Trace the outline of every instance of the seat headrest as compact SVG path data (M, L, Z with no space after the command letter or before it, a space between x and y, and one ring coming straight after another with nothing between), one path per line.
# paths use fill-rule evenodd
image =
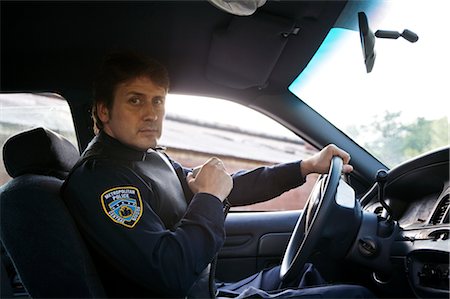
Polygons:
M72 143L64 137L50 130L40 127L22 132L9 138L5 143L3 149L3 158L6 170L12 178L25 174L35 174L55 176L61 179L65 179L69 172L80 156L78 151Z

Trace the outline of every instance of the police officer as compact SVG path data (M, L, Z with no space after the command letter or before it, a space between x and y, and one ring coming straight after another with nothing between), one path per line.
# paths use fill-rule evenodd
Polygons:
M96 80L92 112L97 134L90 143L63 186L62 195L88 244L108 296L115 297L184 297L189 294L223 244L225 236L224 225L223 201L227 198L234 205L244 205L271 199L301 184L309 173L324 173L328 170L332 156L337 155L344 159L344 172L351 172L350 155L333 145L327 146L317 154L305 160L240 172L232 176L227 173L221 160L212 158L205 162L194 175L191 169L186 169L158 150L157 143L161 135L165 111L165 100L169 85L167 70L157 62L137 54L121 52L110 55L104 62ZM277 273L273 279L278 279Z

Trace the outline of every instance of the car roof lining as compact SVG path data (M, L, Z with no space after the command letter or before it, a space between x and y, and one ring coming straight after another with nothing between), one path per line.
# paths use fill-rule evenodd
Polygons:
M235 17L217 9L210 4L202 1L186 2L175 1L109 2L28 2L25 6L19 2L2 1L2 22L9 30L2 30L2 69L1 90L25 90L58 92L64 96L64 92L79 89L90 89L92 79L101 57L110 51L125 48L138 49L166 64L171 75L172 91L178 93L213 93L217 84L233 89L240 82L234 78L235 72L242 73L242 69L236 69L231 72L224 72L215 80L207 76L214 55L223 56L234 51L236 45L251 52L264 50L271 61L258 61L255 55L251 66L267 63L273 66L260 78L259 72L250 73L250 83L237 89L261 87L260 81L269 81L266 87L276 91L286 87L287 78L293 79L293 72L297 76L310 59L301 58L305 52L314 53L318 46L316 39L323 41L330 25L328 11L335 14L334 21L343 5L325 5L318 1L285 2L280 5L269 2L257 13L249 17ZM292 52L292 48L299 52L298 61L288 63L281 56L278 63L274 62L280 53L270 54L269 43L261 44L256 34L239 34L244 30L251 32L260 24L273 31L277 31L280 23L273 20L280 20L300 26L312 21L315 27L301 28L299 36L289 38L285 50ZM231 43L222 43L219 48L215 46L213 36L223 29L232 27L237 19L241 25L235 32L227 32ZM194 86L192 91L188 86Z
M272 71L283 51L288 41L289 36L295 29L295 21L291 19L287 19L271 15L264 12L257 12L251 18L233 17L226 28L215 30L213 34L206 66L206 78L214 82L232 88L241 89L245 89L253 87L263 88L268 82Z

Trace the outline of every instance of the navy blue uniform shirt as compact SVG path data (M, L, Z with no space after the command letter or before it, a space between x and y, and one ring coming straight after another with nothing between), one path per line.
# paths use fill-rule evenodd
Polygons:
M63 198L88 244L108 296L117 297L184 297L223 245L225 236L223 206L222 202L213 195L205 193L192 194L187 184L186 177L190 170L152 150L145 152L130 148L101 131L91 142L65 183L62 190ZM282 164L270 167L263 167L250 171L242 171L233 175L234 187L228 198L232 205L245 205L268 200L301 184L303 180L300 170L300 161L292 163Z

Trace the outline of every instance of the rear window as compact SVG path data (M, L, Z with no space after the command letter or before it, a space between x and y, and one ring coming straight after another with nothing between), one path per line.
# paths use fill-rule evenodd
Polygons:
M74 126L69 106L66 100L58 94L51 93L41 94L17 93L0 93L0 143L2 147L0 154L1 161L0 166L0 185L2 185L11 179L4 168L3 157L3 145L8 138L22 131L41 126L52 130L68 138L78 149Z

